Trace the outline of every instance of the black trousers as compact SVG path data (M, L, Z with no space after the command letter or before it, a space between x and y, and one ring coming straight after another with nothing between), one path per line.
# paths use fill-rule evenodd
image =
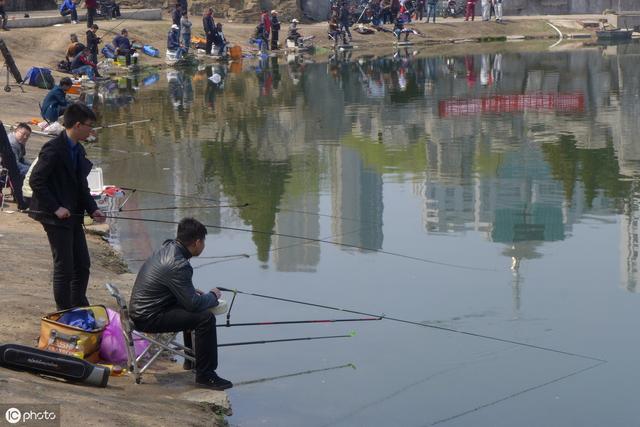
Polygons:
M279 31L273 30L271 36L271 50L278 50L278 43L279 35Z
M96 14L96 8L87 8L87 16L86 14L87 20L87 28L91 28L92 24L93 25Z
M205 379L216 371L218 364L216 323L215 315L208 310L197 312L190 312L181 307L175 306L160 314L148 320L134 320L135 327L142 332L154 333L175 332L183 332L185 336L185 345L189 348L190 340L188 331L195 330L196 379Z
M86 294L90 271L90 259L84 231L81 223L74 221L72 228L67 228L43 223L49 242L53 258L53 289L54 297L58 310L60 310L89 305Z
M213 42L213 34L207 34L206 37L206 47L205 52L207 55L211 54Z

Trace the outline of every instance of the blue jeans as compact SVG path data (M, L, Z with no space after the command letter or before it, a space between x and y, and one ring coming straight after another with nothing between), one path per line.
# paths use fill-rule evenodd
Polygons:
M94 71L92 67L88 65L84 65L80 67L72 70L72 73L77 75L81 75L86 74L90 80L94 80Z
M185 53L188 53L190 47L191 41L191 34L189 33L187 34L182 34L183 41Z
M72 15L71 16L72 21L78 21L78 16L77 11L74 7L74 9L64 9L63 11L59 11L62 16Z
M433 23L437 22L436 21L436 4L433 4L429 3L427 9L427 23L429 22L429 18L432 17L433 17Z

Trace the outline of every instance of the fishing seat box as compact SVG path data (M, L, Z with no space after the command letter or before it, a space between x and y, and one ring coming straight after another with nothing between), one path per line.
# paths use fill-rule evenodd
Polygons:
M38 342L38 348L84 359L96 363L99 359L99 353L102 336L103 331L109 322L108 314L106 308L101 305L93 305L95 306L82 307L50 313L41 318L40 329L40 334ZM74 310L87 310L91 311L96 321L96 328L92 330L87 330L59 322L60 318L65 314Z

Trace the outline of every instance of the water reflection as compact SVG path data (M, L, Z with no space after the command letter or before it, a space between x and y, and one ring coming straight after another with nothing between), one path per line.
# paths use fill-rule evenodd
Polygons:
M464 236L468 232L479 233L499 245L516 277L522 261L541 258L541 245L570 238L576 225L587 216L607 217L622 214L620 256L625 287L635 292L638 273L637 211L632 182L620 178L639 174L640 150L635 142L640 133L638 44L552 53L496 53L479 55L423 57L411 50L400 50L385 56L351 59L352 52L341 52L327 58L266 58L250 64L222 64L197 70L172 70L138 79L127 79L123 86L103 88L99 104L102 119L114 122L153 117L154 126L114 129L105 134L100 149L104 162L117 157L114 148L150 152L146 157L132 154L109 165L109 175L143 188L170 189L176 193L198 193L251 205L237 210L202 213L207 222L221 224L239 222L255 230L323 239L328 229L334 241L371 250L384 248L385 231L404 219L385 215L385 199L396 185L408 186L422 201L421 212L404 211L406 216L421 216L425 234ZM296 239L262 233L250 235L260 263L283 272L315 272L320 264L323 246L317 243L302 244ZM131 233L155 236L156 230L139 224ZM139 197L138 204L185 202ZM323 215L329 215L329 228L324 228ZM176 210L174 219L188 213Z

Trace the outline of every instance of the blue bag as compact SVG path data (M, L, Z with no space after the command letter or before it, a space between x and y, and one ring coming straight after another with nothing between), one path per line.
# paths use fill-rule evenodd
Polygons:
M115 52L115 48L110 44L106 44L102 49L101 51L103 55L107 58L114 59L116 58Z
M150 45L144 45L143 48L143 52L148 55L154 57L159 57L160 55L160 53L158 49Z
M46 68L36 67L31 67L27 72L23 81L25 83L32 86L36 86L43 89L51 89L55 86L55 82L50 69Z

